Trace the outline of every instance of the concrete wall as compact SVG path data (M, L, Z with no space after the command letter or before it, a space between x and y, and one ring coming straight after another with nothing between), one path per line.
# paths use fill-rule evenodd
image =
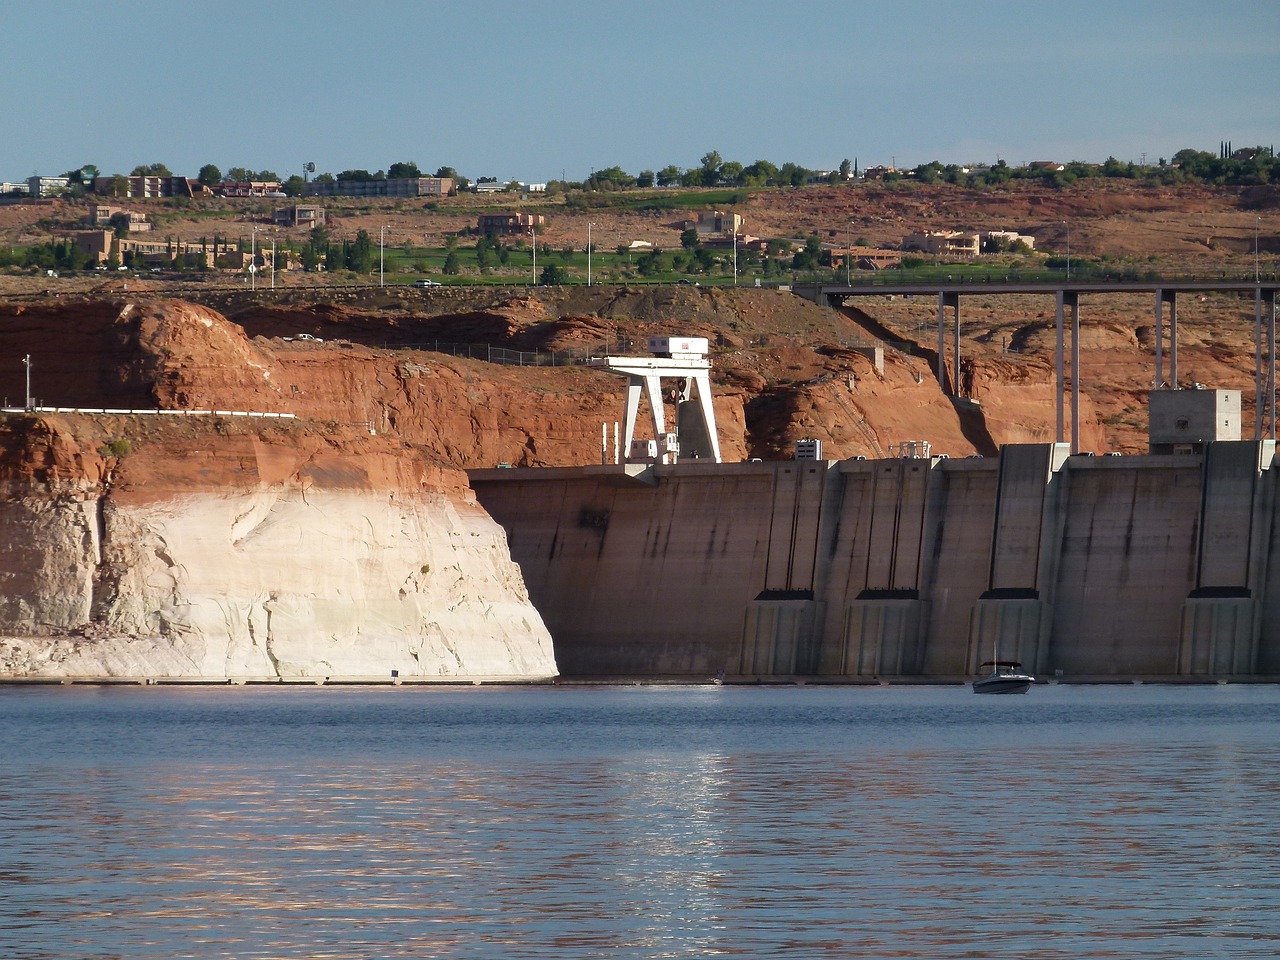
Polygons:
M1010 445L998 458L658 465L636 477L619 468L475 471L471 479L482 504L508 531L512 553L555 640L557 662L565 676L811 676L829 678L970 675L989 659L1019 659L1040 674L1073 677L1280 674L1280 562L1280 529L1274 515L1274 443L1220 442L1201 456L1069 457L1063 444Z

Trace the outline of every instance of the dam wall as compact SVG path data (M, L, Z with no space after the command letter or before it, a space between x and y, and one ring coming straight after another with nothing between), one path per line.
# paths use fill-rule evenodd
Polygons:
M1008 444L998 457L768 462L474 471L470 478L481 504L507 531L511 552L554 639L557 663L564 676L808 677L832 679L969 676L990 659L1018 659L1039 675L1081 678L1146 677L1251 677L1280 675L1280 568L1272 442L1209 443L1202 454L1111 457L1071 456L1062 444Z

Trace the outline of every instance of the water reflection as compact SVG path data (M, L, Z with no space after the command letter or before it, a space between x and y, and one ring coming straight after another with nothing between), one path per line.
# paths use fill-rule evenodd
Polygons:
M1154 690L1039 689L1016 705L976 703L959 690L504 690L389 696L380 691L258 691L219 699L227 691L2 691L0 713L6 760L0 780L0 954L39 958L592 957L824 956L1057 957L1275 956L1280 874L1267 841L1280 785L1273 731L1280 695L1274 690Z

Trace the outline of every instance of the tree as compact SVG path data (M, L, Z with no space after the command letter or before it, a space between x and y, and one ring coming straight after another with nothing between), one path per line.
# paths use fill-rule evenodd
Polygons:
M658 248L654 248L644 254L638 259L637 265L638 272L643 276L649 277L661 271L661 253Z
M852 165L850 160L846 158L841 163L839 167L839 172L841 180L847 180L851 178L852 172Z
M723 160L720 154L716 150L711 150L700 159L702 178L702 183L709 186L718 182L720 178L720 170Z
M321 260L320 252L316 248L314 244L308 243L303 246L301 253L301 264L304 272L315 272L319 267Z
M360 274L366 274L372 271L374 259L373 248L371 238L368 232L362 229L358 232L355 240L350 249L347 264L348 268Z
M776 182L778 171L777 166L766 160L759 160L744 168L742 175L743 183L751 185L763 185Z
M108 222L112 229L116 237L121 238L127 237L129 230L129 215L126 213L115 213L110 218Z
M447 275L458 275L460 267L460 259L456 250L451 249L447 254L442 268L442 272Z
M386 174L388 179L416 179L423 176L415 162L400 162L390 165Z
M437 169L434 176L438 178L443 178L458 179L459 175L455 168L448 166L442 166Z
M545 267L540 274L539 283L547 286L562 285L568 283L569 279L569 275L566 269L558 265L551 264Z
M658 186L670 186L674 184L679 183L682 177L682 169L674 165L668 165L656 174Z
M152 163L154 164L139 165L133 169L131 176L145 176L170 177L174 175L164 163Z
M681 246L687 250L696 250L700 244L700 240L698 232L695 228L690 228L683 231L680 236Z
M212 187L221 182L222 178L222 174L219 168L215 165L210 163L201 167L198 173L197 180L206 187Z
M305 181L303 177L295 174L289 177L282 185L281 189L288 197L299 197L303 195L305 188Z
M737 184L741 182L743 177L744 169L743 165L735 161L727 161L722 163L719 169L719 177L722 182L727 183Z
M656 181L656 174L651 170L643 170L637 175L636 184L639 188L652 188Z

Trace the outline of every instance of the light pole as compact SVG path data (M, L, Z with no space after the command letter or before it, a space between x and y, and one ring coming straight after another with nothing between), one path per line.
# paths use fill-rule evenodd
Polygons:
M276 236L273 234L271 239L272 243L271 270L271 290L274 291L275 287L276 263Z
M29 354L24 357L26 386L25 395L25 404L24 408L27 412L32 410L31 389L31 358Z
M594 225L591 221L588 224L588 243L587 247L588 261L588 272L587 285L592 286L592 229Z
M737 231L736 214L734 214L733 233L733 282L736 287L738 280L738 268L737 245Z
M536 227L531 224L530 229L530 233L532 241L532 258L533 284L537 286L536 253Z
M259 227L253 226L251 233L251 262L249 268L251 276L251 291L256 290L256 273L257 269L256 260L256 234Z
M1260 215L1255 222L1255 283L1260 283L1259 252L1259 245Z
M1070 281L1071 254L1070 253L1070 226L1069 222L1064 220L1062 223L1066 229L1066 279Z
M384 287L385 277L385 261L384 257L385 237L386 226L381 226L380 231L379 256L380 268L380 287Z

